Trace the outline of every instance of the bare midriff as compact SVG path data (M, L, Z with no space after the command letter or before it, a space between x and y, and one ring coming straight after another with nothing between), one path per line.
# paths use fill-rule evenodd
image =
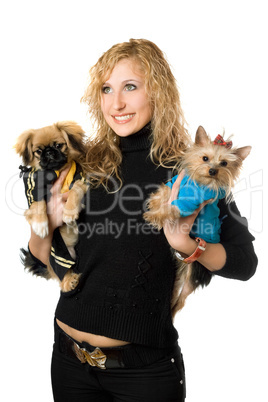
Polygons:
M123 346L129 344L129 342L127 342L98 335L77 330L60 321L56 319L58 326L68 335L75 340L81 343L82 342L86 342L95 347L112 347Z

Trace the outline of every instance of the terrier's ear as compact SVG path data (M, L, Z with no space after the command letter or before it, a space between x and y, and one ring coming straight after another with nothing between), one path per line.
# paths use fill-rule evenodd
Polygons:
M239 148L235 151L235 154L243 160L248 156L252 148L251 146L247 146Z
M199 126L197 130L195 140L195 144L199 146L207 146L210 142L210 140L205 130L202 126Z

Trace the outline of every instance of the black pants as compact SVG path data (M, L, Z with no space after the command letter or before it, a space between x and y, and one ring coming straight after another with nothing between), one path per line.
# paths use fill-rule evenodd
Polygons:
M53 393L55 402L183 402L185 399L185 379L183 362L179 347L175 348L173 353L149 365L139 368L120 368L101 370L86 363L82 364L78 359L70 357L62 353L57 342L57 336L55 336L55 342L53 350L52 363L51 369ZM55 331L61 331L57 326Z

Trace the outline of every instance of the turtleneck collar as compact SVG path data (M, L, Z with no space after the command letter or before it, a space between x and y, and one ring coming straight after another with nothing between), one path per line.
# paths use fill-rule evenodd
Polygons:
M151 140L150 136L152 132L151 127L151 123L149 123L145 126L139 131L138 132L133 134L126 137L120 137L120 145L119 145L122 152L131 152L144 149L150 148L151 144Z

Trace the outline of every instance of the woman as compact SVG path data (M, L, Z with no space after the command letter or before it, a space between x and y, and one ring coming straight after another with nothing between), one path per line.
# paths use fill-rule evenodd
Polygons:
M75 270L82 274L79 284L75 290L61 295L55 314L55 341L52 362L52 382L55 401L111 401L182 402L185 397L185 380L182 356L177 342L178 336L171 319L170 302L175 276L176 264L170 250L170 245L181 253L191 255L196 248L196 243L189 234L199 210L189 217L179 219L174 228L165 227L165 233L156 231L143 221L145 201L158 185L171 177L172 173L189 142L177 87L169 66L162 53L156 45L146 40L132 40L114 46L104 54L90 71L91 81L83 99L87 104L96 128L95 138L89 143L87 158L84 167L92 184L85 198L85 207L79 218L79 241L76 247ZM252 245L253 238L242 220L235 217L240 215L234 203L229 207L223 202L220 206L223 219L221 243L208 245L198 261L210 271L225 277L247 280L254 274L257 260ZM61 279L65 273L64 260L73 260L61 239L58 228L62 224L61 215L66 196L59 193L66 172L63 173L53 187L49 205L51 234L42 240L32 233L29 245L32 254L45 265L48 259L52 242L55 257L50 257L51 264ZM176 197L181 179L180 175L173 188L170 201Z

